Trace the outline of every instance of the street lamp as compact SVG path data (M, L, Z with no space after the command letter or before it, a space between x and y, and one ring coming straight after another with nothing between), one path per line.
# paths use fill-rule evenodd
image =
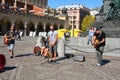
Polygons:
M67 14L68 10L68 9L64 7L62 9L62 15L65 16L65 28L68 27L68 12Z

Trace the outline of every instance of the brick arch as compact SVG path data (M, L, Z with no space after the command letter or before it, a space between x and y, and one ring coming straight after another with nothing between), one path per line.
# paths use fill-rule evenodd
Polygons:
M3 35L8 31L9 31L11 24L10 20L8 20L10 19L6 17L2 17L0 21L0 27L2 36Z
M30 20L29 22L28 20L26 31L26 35L29 36L30 31L34 31L33 32L35 31L35 27L33 22Z
M40 22L39 21L36 29L36 35L40 34L39 33L39 32L43 32L44 31L43 26L44 25Z

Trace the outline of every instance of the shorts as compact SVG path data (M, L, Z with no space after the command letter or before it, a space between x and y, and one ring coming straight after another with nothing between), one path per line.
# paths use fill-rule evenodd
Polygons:
M49 44L49 52L52 53L54 52L57 53L57 44L53 45L55 46L50 46Z
M9 44L8 46L8 50L13 50L14 48L14 44Z

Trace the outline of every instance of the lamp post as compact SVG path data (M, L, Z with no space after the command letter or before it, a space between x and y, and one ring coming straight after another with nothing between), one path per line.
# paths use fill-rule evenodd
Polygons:
M73 34L73 38L74 36L74 23L73 12L72 13L72 22Z
M73 23L73 38L74 36L74 21Z
M62 15L65 16L65 28L68 27L68 15L67 11L68 13L67 8L64 7L62 10Z

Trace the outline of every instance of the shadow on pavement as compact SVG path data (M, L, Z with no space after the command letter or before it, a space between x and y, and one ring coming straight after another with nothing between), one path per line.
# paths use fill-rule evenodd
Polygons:
M14 57L22 57L29 56L33 55L33 53L30 53L26 54L21 54Z
M18 67L14 66L11 66L13 67L4 67L0 72L1 73L7 71L12 70Z
M68 53L67 54L66 52L65 57L61 57L57 59L55 60L58 61L59 61L67 59L74 57L74 54Z
M105 59L103 60L101 61L103 61L103 65L105 65L109 63L110 62L112 61Z

